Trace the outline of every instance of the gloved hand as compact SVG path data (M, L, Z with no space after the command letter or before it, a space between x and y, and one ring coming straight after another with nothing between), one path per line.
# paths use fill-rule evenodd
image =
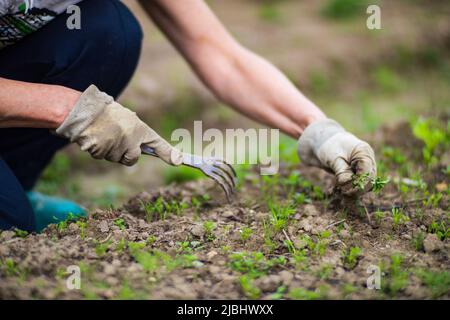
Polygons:
M67 138L80 145L82 151L88 151L95 159L104 159L130 166L136 163L141 154L141 145L146 144L153 148L162 160L172 165L180 165L182 161L182 154L137 117L135 113L115 102L113 98L105 93L98 90L96 86L92 85L84 91L69 114L61 125L56 130L56 134Z
M359 190L352 183L352 179L355 174L360 176L366 174L368 179L365 179L365 191L369 191L371 187L370 181L376 177L376 165L374 153L369 144L359 139L347 131L335 121L331 119L327 119L314 122L307 127L298 141L298 153L300 158L305 164L322 168L336 175L336 181L337 185L344 194L349 195L357 193Z

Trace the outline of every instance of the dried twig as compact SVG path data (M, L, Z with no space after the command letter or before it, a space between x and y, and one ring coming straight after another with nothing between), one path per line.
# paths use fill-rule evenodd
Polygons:
M346 221L346 219L343 219L332 223L328 225L325 229L328 229L338 224L342 223Z

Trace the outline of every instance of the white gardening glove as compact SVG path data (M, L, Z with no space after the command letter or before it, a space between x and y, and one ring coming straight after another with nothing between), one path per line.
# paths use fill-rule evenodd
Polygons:
M95 159L104 159L130 166L136 163L141 154L141 145L145 144L153 148L162 160L172 165L180 165L182 161L182 154L161 137L152 129L139 119L135 113L115 102L113 98L105 93L98 90L97 86L91 85L80 97L73 108L60 127L56 129L56 134L67 138L80 145L82 151L88 151Z
M369 144L359 139L347 131L335 121L331 119L327 119L314 122L307 127L298 141L298 153L300 158L305 164L322 168L336 175L337 187L345 194L350 195L356 193L361 190L353 186L352 179L355 174L361 176L365 174L367 175L365 192L371 189L370 181L376 177L376 165L374 153Z

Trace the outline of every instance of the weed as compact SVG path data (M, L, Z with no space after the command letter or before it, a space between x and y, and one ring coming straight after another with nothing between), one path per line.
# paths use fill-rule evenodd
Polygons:
M439 222L433 220L431 224L428 227L428 232L436 234L439 239L443 241L444 240L448 239L450 234L450 228L448 227L447 226L445 221L443 220Z
M76 223L79 228L80 233L80 237L81 239L85 239L86 235L87 226L87 222L82 220L80 220L76 221Z
M145 203L141 201L141 205L146 214L147 221L152 221L156 219L165 220L168 214L174 214L178 216L189 206L183 202L178 202L174 200L169 201L165 201L162 197L158 197L154 202L149 202Z
M414 247L417 251L423 251L424 249L424 244L423 244L425 236L423 232L419 232L414 236L412 237L411 242Z
M362 249L358 247L351 247L349 248L343 252L342 258L344 266L346 269L350 270L354 269L357 265L362 255Z
M376 223L379 225L384 217L385 217L385 212L383 211L377 210L376 212L375 210L374 216Z
M252 278L257 278L265 274L272 268L286 263L286 259L282 256L277 257L269 259L265 257L263 253L259 252L240 252L229 255L230 265L233 270L246 274Z
M15 237L24 238L28 235L28 232L23 230L21 230L17 228L15 228L14 231L14 235Z
M403 209L401 208L395 207L391 209L391 210L393 221L393 229L397 229L399 226L404 224L410 220L408 216L404 214Z
M277 232L280 231L286 227L288 223L289 218L296 212L296 209L291 205L283 205L279 204L269 203L269 207L271 214L271 222L274 228Z
M243 227L240 231L240 237L242 241L243 242L245 243L251 236L253 234L253 230L251 228L247 227Z
M123 231L124 229L125 231L126 227L125 220L123 218L119 218L114 220L114 225L118 227L119 227L119 229Z
M371 181L372 185L372 191L377 194L388 184L390 180L389 178L376 177Z
M239 278L239 282L243 293L246 297L253 300L258 299L261 295L261 290L257 287L254 285L253 280L252 278L246 275L244 275Z
M275 300L279 300L282 299L287 289L285 286L281 286L277 288L276 292L271 295L271 299Z
M436 299L446 294L450 291L450 272L446 271L440 271L436 272L422 269L417 271L416 274L421 280L423 284L429 288L431 292L433 298Z
M393 254L390 260L390 264L388 268L382 265L380 269L383 270L386 275L382 278L382 282L381 284L383 292L384 292L392 296L394 296L400 291L404 289L407 285L409 281L408 280L409 275L408 271L402 269L403 257L399 254Z
M210 241L214 240L215 236L214 236L213 232L217 227L217 225L212 221L204 221L203 226L204 231L205 231L206 238L209 242Z
M412 130L415 137L423 142L425 145L422 150L422 154L424 159L426 163L430 165L434 164L438 162L436 151L442 145L448 145L450 140L450 135L443 129L434 121L431 119L420 118L412 123Z
M321 265L318 271L317 272L317 276L321 278L320 279L324 280L330 278L328 277L332 274L333 268L334 267L330 264L326 263L322 265Z
M109 248L111 241L108 241L104 243L98 243L95 248L96 255L99 257L100 257L104 256Z
M326 296L327 290L328 289L324 286L320 286L318 289L314 291L308 290L301 288L294 288L289 291L288 296L290 298L296 300L315 300L322 299Z

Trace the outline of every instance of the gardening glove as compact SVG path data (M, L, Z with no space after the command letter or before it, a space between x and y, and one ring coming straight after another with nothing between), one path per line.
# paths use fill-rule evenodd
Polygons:
M113 98L105 93L98 90L97 86L91 85L80 97L73 108L60 127L56 129L56 134L65 137L78 144L83 151L88 151L94 158L117 162L130 166L136 163L141 154L141 145L145 144L153 148L162 160L171 165L180 165L182 161L182 154L161 137L152 129L139 119L135 113L115 102Z
M345 130L340 124L331 119L316 121L306 128L298 142L298 153L300 158L305 164L322 168L332 173L336 176L336 183L341 192L347 195L352 195L360 191L368 192L371 188L370 181L376 177L376 165L374 152L368 143L364 142ZM355 178L355 174L360 177L366 177L359 184L359 190L354 184L352 180Z

